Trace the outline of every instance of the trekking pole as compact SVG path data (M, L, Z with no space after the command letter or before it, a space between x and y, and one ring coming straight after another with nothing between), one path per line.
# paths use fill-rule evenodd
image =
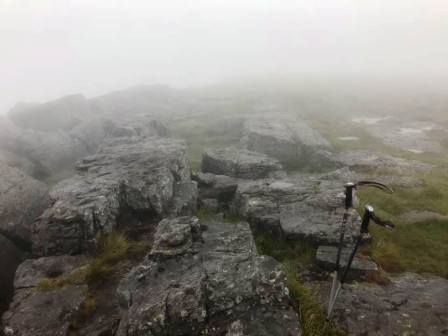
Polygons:
M383 226L387 228L394 228L394 224L389 221L385 221L380 219L374 212L374 208L369 205L365 205L365 211L362 222L360 232L357 239L356 243L351 253L348 261L343 275L332 298L330 298L329 309L328 308L327 320L330 320L334 307L336 300L339 295L343 285L347 278L348 273L353 261L357 251L359 247L365 239L369 234L368 227L371 220L378 225Z
M330 315L331 302L334 295L334 292L337 285L338 278L340 265L340 261L342 250L346 224L351 221L351 214L353 206L353 189L355 188L355 184L352 182L348 182L345 186L345 210L341 224L340 232L339 243L336 260L335 269L332 275L332 280L333 278L330 294L330 298L327 311L327 315Z
M339 242L335 265L335 268L332 274L332 285L331 287L327 310L327 317L329 320L331 313L331 306L337 286L337 282L340 277L340 262L344 241L345 229L347 225L350 225L352 216L353 206L353 191L359 187L363 187L368 186L377 188L385 192L389 193L393 193L393 190L389 187L381 183L373 181L364 181L366 180L355 183L351 182L345 183L345 209L343 217L341 224Z

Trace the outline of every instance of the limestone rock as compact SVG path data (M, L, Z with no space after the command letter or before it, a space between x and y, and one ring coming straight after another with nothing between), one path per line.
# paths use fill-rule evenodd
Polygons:
M4 314L2 319L6 335L35 336L64 336L68 334L70 326L79 309L81 304L84 300L87 293L87 285L81 286L69 286L49 291L40 291L33 289L25 289L17 291L11 304L9 311Z
M51 191L52 206L46 210L36 224L33 239L33 252L38 255L53 255L81 253L96 245L97 238L102 234L107 233L120 226L119 217L125 210L130 214L138 217L140 213L145 213L147 217L155 219L168 215L174 215L178 213L193 212L196 207L195 184L190 185L190 174L185 152L185 144L181 141L159 138L123 138L110 139L95 155L84 158L77 166L79 174L56 185ZM188 190L186 196L185 186Z
M439 277L428 275L419 275L411 273L405 273L391 278L392 284L384 286L368 283L362 283L346 284L335 306L334 319L338 324L346 329L350 335L364 335L368 336L391 335L445 335L448 328L448 317L446 313L448 309L448 280Z
M310 127L306 122L297 120L292 121L288 120L284 121L280 120L260 119L252 119L245 121L241 144L246 148L250 150L266 154L279 160L284 163L300 167L306 167L311 163L314 166L309 168L318 169L321 164L318 155L310 162L310 159L313 153L319 150L328 149L330 146L327 140L322 137L318 132ZM328 156L325 159L325 165L328 165Z
M259 153L233 147L229 147L221 149L209 149L203 154L202 161L202 171L205 173L210 173L229 176L237 178L252 179L266 178L282 170L281 164L275 159L271 158L264 154Z
M34 287L44 278L54 278L68 274L87 263L87 258L84 256L74 256L64 255L60 256L45 257L34 259L28 259L21 263L16 272L14 282L14 286L16 290Z
M248 181L238 184L238 188L232 205L233 211L242 216L258 227L279 233L290 239L300 239L305 238L319 244L338 244L340 225L344 211L344 184L357 178L347 169L341 169L327 174L314 176L304 175L292 176L283 180ZM348 223L346 230L345 243L349 244L358 233L360 222L359 215L354 211L351 223Z
M33 223L37 219L49 204L48 189L46 185L28 176L18 169L12 168L0 162L0 233L8 237L17 244L25 248L31 246L31 235Z
M335 266L336 262L338 248L334 246L319 246L316 253L316 263L322 268L328 271L334 271ZM378 271L378 267L373 261L355 256L351 265L349 273L350 277L356 277L363 276L371 272ZM341 269L345 269L349 259L352 248L343 248L341 253L341 257L340 262Z
M118 290L124 318L121 320L117 335L139 335L143 333L154 335L224 335L300 335L297 315L290 305L284 276L278 263L273 258L257 256L256 248L247 222L238 224L209 221L198 226L197 219L185 217L162 222L155 235L155 246L144 262L133 269L121 283ZM200 228L206 229L201 235Z

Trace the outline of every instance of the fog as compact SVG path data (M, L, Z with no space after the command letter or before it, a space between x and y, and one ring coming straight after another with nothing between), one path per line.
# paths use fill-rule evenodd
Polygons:
M283 75L300 77L359 77L385 80L392 78L408 81L431 83L436 87L448 76L448 3L444 0L340 0L298 1L250 0L168 0L164 1L144 0L123 1L111 0L0 0L0 113L4 113L19 101L43 101L78 92L91 96L139 84L164 83L175 87L200 86L236 79L270 75Z

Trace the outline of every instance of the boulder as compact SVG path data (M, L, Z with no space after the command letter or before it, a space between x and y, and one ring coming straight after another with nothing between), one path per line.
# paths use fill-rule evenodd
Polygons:
M391 284L385 286L369 283L356 283L344 285L339 298L336 302L333 319L351 335L364 335L368 336L387 335L445 335L448 327L448 295L448 280L439 277L428 275L421 275L410 273L405 273L391 278Z
M264 178L281 173L282 167L280 163L275 159L271 158L264 154L259 153L233 147L226 147L228 148L216 149L210 149L205 152L202 157L202 172L229 176L237 178L250 179L257 179Z
M2 317L5 336L12 336L16 335L25 336L63 336L68 335L71 325L78 313L81 305L87 294L88 289L86 285L80 286L69 286L48 291L40 291L33 288L17 291L8 311Z
M310 127L305 121L295 120L290 120L284 121L280 120L258 119L250 119L245 122L241 142L242 146L250 150L266 154L279 160L283 163L299 167L305 167L313 169L320 169L320 157L325 159L325 166L330 162L328 155L315 155L311 161L310 160L313 153L319 150L330 148L330 144L315 130ZM333 168L337 167L340 165L335 160Z
M154 247L143 263L134 268L121 282L118 289L123 315L116 335L129 336L142 334L161 335L256 335L300 335L298 318L290 303L283 273L278 263L270 257L258 256L248 223L229 223L209 221L199 224L197 219L188 216L174 219L162 221L157 229Z
M316 261L317 265L327 271L334 271L336 262L338 247L332 246L319 246L316 253ZM375 262L368 259L355 256L353 260L352 264L350 268L349 274L351 278L356 277L361 277L367 275L371 272L375 272L378 271L378 267ZM341 254L340 265L341 269L345 269L349 259L351 253L353 248L351 247L349 248L342 248Z
M0 234L4 235L25 249L31 247L31 235L33 223L37 219L49 204L48 189L46 185L28 176L19 170L8 166L0 162Z
M185 145L182 141L159 138L124 137L108 140L96 154L85 158L76 165L79 173L72 178L62 181L51 190L52 206L45 211L36 224L33 239L33 253L41 256L80 253L96 246L97 238L102 235L129 223L120 223L119 219L123 211L137 218L145 216L146 221L168 216L194 212L196 208L197 189L195 183L191 183L189 167L187 162Z
M223 175L217 175L209 173L197 173L192 176L193 180L197 181L199 190L199 197L202 199L215 199L221 202L229 202L234 196L238 186L239 180L238 179Z
M234 212L248 220L257 227L278 233L289 239L307 239L318 244L338 244L340 226L344 211L344 184L349 181L356 180L356 176L347 169L341 169L331 173L311 176L307 175L292 176L283 180L246 181L239 184L231 207ZM345 243L350 244L358 233L360 224L359 215L353 210L351 223L348 223L346 228Z
M24 106L22 105L12 109L9 113L9 116L14 123L19 127L26 129L30 129L38 131L51 132L62 130L66 131L71 129L76 125L89 116L90 112L90 106L88 101L81 93L60 98L59 99L42 104Z

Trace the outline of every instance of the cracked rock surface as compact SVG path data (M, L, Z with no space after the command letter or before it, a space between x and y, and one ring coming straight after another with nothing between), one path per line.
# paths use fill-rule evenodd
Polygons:
M224 175L237 178L250 179L254 179L265 178L276 174L280 174L282 170L282 166L279 161L263 154L233 147L226 147L228 148L216 149L210 149L203 153L202 160L202 171L205 173L212 173L218 175Z
M341 169L327 174L310 176L306 175L293 176L282 180L247 181L239 184L237 189L233 206L236 212L260 228L269 230L279 233L290 239L297 239L306 238L316 243L333 245L339 242L340 225L344 211L344 198L343 185L348 181L354 180L354 174L349 169ZM358 214L354 210L351 223L346 228L345 243L350 244L359 231L360 219Z
M428 275L420 275L412 273L405 273L391 278L392 284L383 287L375 284L363 283L357 283L345 285L335 306L334 319L352 335L375 336L391 335L442 336L448 333L448 317L446 313L448 309L448 280L439 277Z
M258 255L248 223L230 223L211 221L201 223L194 217L180 217L172 220L163 220L157 228L153 249L143 262L134 268L120 284L118 289L123 315L117 335L206 335L300 335L298 318L290 303L284 275L278 263L272 258Z
M279 160L283 163L305 166L311 163L314 168L319 168L322 160L326 161L323 165L328 166L329 162L329 156L324 154L312 155L322 150L330 149L330 143L317 131L309 126L305 121L299 120L288 120L288 121L268 119L249 119L244 123L243 136L241 140L242 146L250 150L266 154ZM339 164L335 161L335 165Z
M125 212L138 216L143 213L150 218L157 219L163 216L185 214L195 211L195 200L197 196L196 182L192 182L185 153L185 145L182 141L160 138L147 138L133 137L131 138L118 138L106 142L96 154L82 159L77 166L78 174L57 184L50 192L52 204L42 215L35 226L33 238L33 252L37 255L54 255L82 253L95 245L98 235L110 232L120 226L120 216Z

